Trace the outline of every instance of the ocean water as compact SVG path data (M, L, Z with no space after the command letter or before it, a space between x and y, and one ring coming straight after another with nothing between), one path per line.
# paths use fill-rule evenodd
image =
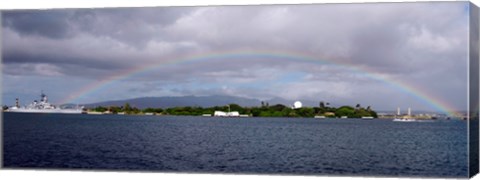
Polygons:
M178 172L257 174L345 175L350 176L410 176L433 177L467 177L467 122L455 120L428 122L394 122L385 120L336 119L291 118L230 118L170 116L75 115L3 113L3 167L14 168L98 170Z

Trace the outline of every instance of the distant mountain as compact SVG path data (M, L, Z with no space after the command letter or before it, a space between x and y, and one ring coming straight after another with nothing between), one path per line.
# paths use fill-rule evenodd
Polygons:
M224 106L232 103L247 107L257 106L261 106L261 100L256 99L221 95L216 95L212 96L191 96L169 97L145 97L129 99L122 100L108 101L94 103L83 105L87 108L93 108L99 106L123 106L128 102L132 107L136 107L142 109L150 107L155 108L166 108L188 106L212 107L215 106ZM293 103L293 101L277 97L270 100L265 100L269 105L282 104L290 107ZM317 106L318 102L309 101L301 100L304 106Z
M260 106L261 101L254 99L230 96L192 96L170 97L144 97L131 99L111 101L99 102L98 103L86 104L85 107L90 108L100 106L123 106L128 102L132 107L136 107L142 109L150 107L155 108L165 108L185 106L199 106L203 107L224 106L228 104L234 103L243 106Z

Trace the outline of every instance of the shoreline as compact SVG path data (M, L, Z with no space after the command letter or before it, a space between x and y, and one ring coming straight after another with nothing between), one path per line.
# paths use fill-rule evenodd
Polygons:
M77 115L104 115L127 116L155 116L162 117L160 116L183 117L190 117L213 118L252 118L279 118L300 119L304 119L327 120L331 120L336 119L341 120L343 119L348 120L352 120L352 119L368 121L369 120L377 120L386 121L395 119L395 117L379 117L375 118L371 117L359 117L361 118L353 117L295 117L273 116L223 116L205 115L207 114L199 115L185 115L159 114L154 114L142 113L136 114L114 113L92 112L86 112L78 114L64 113L52 113L30 112L16 112L2 111L2 113L23 114L54 114ZM436 118L432 119L432 118L421 117L411 116L418 121L430 121L453 120L462 120L464 121L468 119L460 117L450 117Z

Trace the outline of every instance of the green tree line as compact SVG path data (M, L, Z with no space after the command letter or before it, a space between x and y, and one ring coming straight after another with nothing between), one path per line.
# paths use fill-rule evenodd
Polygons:
M377 113L369 106L365 108L358 104L354 107L350 106L342 106L337 108L335 107L329 106L329 103L320 102L318 107L305 107L294 109L290 107L280 104L270 106L267 102L262 102L260 107L243 107L237 104L231 104L224 106L205 107L193 106L175 107L163 109L161 108L150 108L140 109L133 107L127 103L123 106L113 106L107 107L99 106L92 109L89 111L104 112L108 111L114 114L120 113L131 114L139 114L152 113L164 115L180 115L197 116L205 114L209 114L211 115L216 111L237 111L241 114L244 114L255 117L312 117L316 116L335 117L340 117L345 116L349 118L360 118L366 116L377 118Z

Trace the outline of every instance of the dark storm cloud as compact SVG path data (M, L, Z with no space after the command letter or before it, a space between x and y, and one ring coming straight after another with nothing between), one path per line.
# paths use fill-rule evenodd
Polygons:
M427 3L413 3L397 4L388 4L313 5L279 6L248 6L202 7L194 8L184 7L89 9L56 10L46 11L13 11L6 15L4 27L20 35L26 34L57 38L64 37L68 40L49 41L41 38L19 36L25 43L16 43L17 39L9 39L4 52L7 58L15 51L55 58L54 56L79 56L83 58L65 58L68 63L83 63L103 67L106 61L110 61L114 64L121 64L134 66L138 63L150 63L163 57L184 56L191 54L225 51L238 49L269 50L292 52L304 52L323 59L373 68L386 72L396 72L403 66L409 66L399 73L411 73L418 69L418 64L426 61L416 61L426 49L443 49L439 56L450 56L444 52L459 50L460 46L451 43L462 31L467 32L465 26L447 26L465 15L460 12L447 9L451 3L440 3L440 5L431 5ZM452 15L435 21L429 19L445 14ZM429 57L422 56L423 59L432 59L433 53L427 52ZM20 61L24 60L9 58L4 62ZM40 16L37 20L34 15ZM117 69L112 65L112 70ZM82 62L77 61L84 58Z
M65 38L76 33L89 33L98 36L108 36L114 38L122 39L130 34L141 36L144 33L148 32L150 36L156 32L149 32L144 30L149 27L163 27L172 23L180 16L193 8L170 8L162 7L160 8L116 8L94 9L76 9L54 10L8 10L3 12L3 27L9 27L23 35L33 35L44 36L50 38Z
M14 11L6 11L2 12L3 19L2 24L5 27L9 27L11 28L20 34L27 36L32 35L45 36L45 37L58 39L67 37L72 34L68 21L65 17L68 16L69 12L68 10L35 11L23 10Z
M61 76L68 75L85 77L94 78L98 78L98 76L105 76L111 74L110 69L127 69L128 67L121 64L114 63L110 61L100 61L97 59L83 59L80 57L52 56L31 55L18 53L19 54L9 54L3 57L3 62L8 64L8 68L3 69L4 73L14 75L50 75ZM65 61L66 58L72 61ZM86 62L96 62L94 63L84 63Z

